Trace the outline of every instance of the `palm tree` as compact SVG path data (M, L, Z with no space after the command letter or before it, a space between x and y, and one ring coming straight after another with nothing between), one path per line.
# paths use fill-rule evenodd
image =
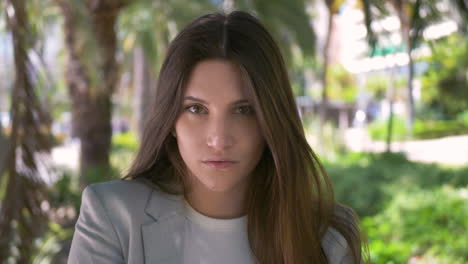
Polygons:
M301 0L274 1L266 0L232 0L232 4L233 8L252 12L264 23L266 27L272 34L278 43L287 64L291 66L292 60L292 47L297 46L307 59L315 55L316 34L315 34L310 15L306 11L306 7L307 1Z
M329 77L328 74L330 62L330 58L331 40L335 30L335 15L338 14L340 7L347 1L343 0L324 0L328 13L326 37L323 49L323 56L322 69L320 73L320 79L322 88L320 105L318 113L319 115L319 127L323 128L326 120L326 116L328 108L328 81ZM377 39L371 25L375 16L381 16L384 12L384 3L380 0L360 0L357 7L358 8L363 10L367 32L367 40L371 49L374 49ZM319 131L319 138L323 137L321 128ZM319 147L324 148L320 144Z
M7 151L9 148L8 140L6 136L4 135L2 125L0 121L0 179L1 179L4 172L5 167L5 163L6 159Z
M149 103L149 98L155 96L155 91L157 80L157 72L160 67L168 45L178 29L187 23L196 16L201 15L209 11L215 11L217 7L211 1L207 0L192 1L186 2L174 0L157 2L149 0L142 0L131 3L119 17L120 32L122 36L123 50L125 57L131 59L130 67L121 71L131 71L133 80L133 111L135 115L135 126L138 136L141 137L141 132L144 120L147 112L146 109Z
M432 0L391 0L389 1L395 10L400 21L402 37L405 45L409 60L407 90L408 110L407 127L411 138L415 116L413 90L414 68L414 61L412 51L422 42L423 38L422 33L428 26L442 19L444 15L438 8L437 3L440 1ZM465 25L461 27L461 31L466 31L466 26L468 23L468 5L467 1L451 0L447 3L460 13L459 20L459 25Z
M334 17L338 12L340 7L346 0L324 0L328 11L328 18L326 38L324 46L322 72L321 76L322 88L322 95L321 97L323 105L326 105L328 100L327 87L327 75L330 62L330 54L331 38L334 32L335 27L334 26Z
M5 15L8 27L13 37L13 48L15 73L15 81L11 97L12 104L11 108L12 128L9 137L9 147L6 154L6 172L0 175L2 182L1 189L5 191L0 208L0 260L15 261L19 263L30 263L36 246L33 241L45 230L47 220L46 211L40 206L47 201L47 189L42 177L41 170L47 167L47 153L50 149L50 126L51 120L35 92L34 83L35 70L29 59L28 53L31 49L33 41L29 25L29 19L24 0L7 0L4 4ZM18 249L19 254L13 254L12 248Z
M326 105L328 100L327 81L328 70L330 62L330 57L331 39L334 34L335 28L334 24L335 16L339 11L340 7L347 1L343 0L324 0L328 12L328 19L326 35L326 39L324 45L323 58L323 62L321 75L322 89L322 105ZM361 0L356 7L363 10L365 21L364 20L367 31L367 40L371 49L374 49L377 41L377 38L371 26L372 23L376 17L384 15L386 12L384 8L384 2L381 0Z
M119 72L115 56L117 47L117 42L115 28L118 15L121 9L127 4L127 0L89 0L83 1L55 0L59 6L64 19L65 43L68 59L66 78L72 106L72 132L81 142L80 163L80 182L82 187L88 183L84 176L91 172L98 170L103 173L109 173L109 159L112 131L111 124L112 104L111 97L114 92Z

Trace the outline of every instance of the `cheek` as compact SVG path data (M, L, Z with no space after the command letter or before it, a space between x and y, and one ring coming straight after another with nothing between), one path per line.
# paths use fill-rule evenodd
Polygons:
M196 147L196 139L190 131L193 131L193 127L185 118L181 117L176 121L175 126L175 130L178 149L181 156L188 166L190 162L192 156L193 158Z
M178 142L182 142L182 143L194 141L197 137L196 135L200 135L202 131L203 125L200 121L190 117L191 116L182 114L176 122L175 125L175 130L177 137Z
M242 147L246 153L248 153L252 155L258 155L262 153L265 145L265 141L260 129L260 128L256 121L252 121L251 123L244 127L242 131L239 132L240 139L242 139L238 141L241 142Z

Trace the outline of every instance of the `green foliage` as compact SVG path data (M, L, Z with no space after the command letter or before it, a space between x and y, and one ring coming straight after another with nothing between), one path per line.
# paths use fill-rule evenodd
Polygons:
M468 125L468 110L465 110L465 111L458 114L456 118L457 121L458 119L458 121Z
M457 114L468 109L468 81L468 41L466 37L454 34L444 39L431 43L432 51L432 55L425 60L429 65L429 69L424 74L422 78L422 98L423 102L436 109L442 112L446 118L452 118Z
M137 137L135 133L124 133L118 134L113 136L112 141L112 150L110 160L111 165L115 170L120 175L126 171L129 167L131 162L135 155L139 145Z
M444 168L433 164L417 163L407 160L404 154L398 153L366 154L368 153L353 153L342 157L333 163L326 161L324 163L328 174L334 186L335 196L338 201L351 206L361 216L369 216L374 215L381 211L392 198L396 189L410 191L416 187L430 190L444 184L449 184L455 187L463 187L468 185L468 166L460 168Z
M366 83L364 87L366 91L371 92L371 93L375 99L379 100L383 100L385 97L388 88L389 82L388 78L386 76L380 75L372 75L367 78Z
M342 66L337 64L336 64L329 67L329 72L327 76L328 80L327 86L329 98L342 100L347 102L354 103L356 99L357 93L357 86L355 77Z
M119 178L120 173L118 169L114 167L111 166L111 168L101 167L95 167L89 168L85 171L83 172L81 177L83 177L82 182L86 184L87 185L100 182L109 181Z
M308 141L312 148L312 149L316 150L319 157L329 161L335 161L342 155L346 152L346 147L343 141L343 138L340 131L333 122L326 120L324 124L320 124L320 120L315 116L311 114L303 114L303 120L304 130Z
M38 239L37 238L36 244L39 245L37 252L34 257L31 263L35 264L44 263L56 263L54 259L58 253L62 250L62 248L64 241L71 240L73 235L73 227L65 228L58 224L54 222L50 221L48 226L48 230L45 235Z
M42 235L34 240L35 252L30 262L31 263L57 263L53 260L59 252L62 251L64 246L68 245L73 235L74 225L63 226L53 221L48 221L47 231ZM71 205L75 212L79 211L81 200L81 194L77 187L74 187L71 181L71 174L65 169L63 176L50 188L49 197L50 206L53 212L59 208L63 209L70 205Z
M7 175L6 172L2 172L2 174L0 176L0 200L1 202L4 198L6 191L7 183L6 185L8 178L5 176Z
M468 166L457 168L446 168L431 164L419 163L408 161L404 155L400 153L379 154L357 153L350 153L333 162L325 161L324 164L334 187L335 197L339 202L349 205L362 217L362 225L363 231L368 237L372 263L382 264L397 263L408 263L410 258L428 261L426 263L451 263L459 264L466 263L468 256L465 249L468 245L468 237L462 235L468 228L466 218L468 214L468 176Z
M138 148L138 140L136 134L132 132L128 132L126 133L122 133L114 135L113 134L112 141L112 151L127 150L132 151L136 151Z
M216 6L210 0L188 1L179 0L161 1L156 4L153 0L140 0L138 1L130 1L128 6L124 9L119 17L118 25L119 31L119 36L122 41L122 49L125 55L130 55L134 51L136 46L140 46L144 49L145 59L151 64L151 68L155 71L158 70L164 57L167 43L173 38L176 31L184 26L197 16L216 10Z
M468 205L467 201L468 189L464 188L457 189L446 185L432 190L415 189L410 192L398 192L394 197L386 209L373 218L368 217L363 220L363 226L368 236L373 259L373 263L406 263L410 256L420 257L424 256L441 261L436 263L464 263L468 258L468 252L466 248L468 244L468 236L462 234L468 229L466 218L468 214Z
M456 120L438 121L423 121L417 120L414 125L413 132L414 138L421 139L427 139L438 138L448 136L468 134L468 122L460 121Z
M467 114L459 115L458 120L415 120L413 128L413 139L431 139L449 136L468 134L468 127ZM367 130L370 137L374 140L386 140L388 128L388 120L378 120L368 125ZM401 141L406 139L407 130L404 118L394 114L392 133L392 140Z
M386 140L387 135L388 131L388 120L384 120L380 119L372 123L367 126L367 130L370 137L374 140ZM398 115L394 115L393 118L392 136L392 140L400 141L406 139L407 131L406 125L404 117Z
M77 181L73 181L77 176L70 171L66 169L62 168L61 170L62 175L54 184L50 189L49 196L49 200L51 208L57 208L63 206L71 205L75 210L75 211L79 211L81 200L81 196L79 188Z
M88 184L116 179L120 177L120 172L128 166L134 153L138 147L138 142L135 134L131 133L120 134L114 135L112 139L111 163L112 169L110 170L101 168L97 168L90 170L85 174L86 180ZM31 263L54 263L56 257L59 252L63 251L63 247L69 245L69 241L73 235L73 226L69 227L64 227L57 223L50 221L48 225L48 231L34 242L39 246ZM81 193L78 182L77 174L64 168L57 168L62 175L54 184L50 189L49 194L49 200L51 208L66 208L70 206L77 212L79 212L81 201Z
M267 29L273 36L278 44L285 59L288 65L290 65L289 61L292 57L293 50L291 48L295 46L299 46L304 56L309 57L313 55L315 51L316 38L314 30L310 23L310 16L306 10L305 1L299 0L278 1L260 0L252 1L234 1L234 8L253 13L260 19Z

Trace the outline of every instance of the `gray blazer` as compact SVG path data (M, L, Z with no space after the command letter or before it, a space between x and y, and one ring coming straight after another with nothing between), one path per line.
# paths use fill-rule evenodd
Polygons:
M148 264L159 263L176 264L181 262L180 256L184 227L183 205L181 196L170 195L159 191L143 180L133 180L129 181L118 180L102 183L89 185L83 192L80 213L75 229L68 261L69 264L103 264L110 263L114 264L127 263L135 264L144 263ZM322 241L322 246L331 264L352 264L345 239L335 230L330 228Z

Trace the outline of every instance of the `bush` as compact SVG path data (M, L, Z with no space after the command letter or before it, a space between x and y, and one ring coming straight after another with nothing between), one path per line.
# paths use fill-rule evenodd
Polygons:
M454 116L468 109L468 77L466 69L468 68L468 39L466 35L456 34L452 34L438 40L429 42L431 49L431 55L424 59L428 67L421 78L421 90L422 102L432 108L436 109L440 112L447 118Z
M50 189L50 204L52 208L58 208L62 206L70 205L74 208L77 213L80 207L81 201L81 193L78 186L77 182L73 182L73 176L72 172L62 168L62 175L54 184Z
M393 197L395 189L411 191L416 188L422 188L427 190L431 190L437 188L443 184L449 184L455 187L463 187L468 185L468 166L460 168L446 168L433 164L418 163L407 160L404 154L400 153L379 154L357 153L353 153L342 157L337 161L332 163L324 161L325 168L334 187L335 197L337 201L344 203L355 209L360 216L370 216L379 213Z
M138 148L138 141L137 137L134 133L128 132L126 133L122 133L114 135L113 134L112 141L112 149L113 151L120 150L125 149L123 150L136 151Z
M124 133L118 134L113 136L112 141L112 149L110 159L111 166L113 167L118 174L122 174L126 170L127 170L138 148L138 139L134 133Z
M468 188L455 189L447 184L432 191L419 189L415 189L411 192L400 192L396 194L385 210L374 217L368 217L363 220L363 227L368 236L370 249L372 253L373 263L407 263L410 257L436 259L440 263L464 263L468 258L468 236L462 235L468 228L466 217L468 210L467 198Z
M431 139L449 136L468 134L468 117L466 115L460 115L457 120L432 120L426 121L420 120L416 120L413 127L413 139ZM378 140L385 141L387 136L388 120L380 120L369 124L367 129L369 136L374 140ZM407 131L404 118L400 116L394 116L392 135L392 141L401 141L406 139Z
M457 120L449 120L445 121L415 121L413 132L414 138L421 139L430 139L458 135L468 134L468 122L465 122Z
M468 110L463 112L462 112L457 115L456 120L459 120L457 121L464 123L467 127L468 125Z
M367 127L367 131L370 137L374 140L379 140L383 141L387 139L388 124L388 120L378 120L369 124ZM397 115L393 115L392 137L392 141L401 141L406 139L407 131L404 117Z

